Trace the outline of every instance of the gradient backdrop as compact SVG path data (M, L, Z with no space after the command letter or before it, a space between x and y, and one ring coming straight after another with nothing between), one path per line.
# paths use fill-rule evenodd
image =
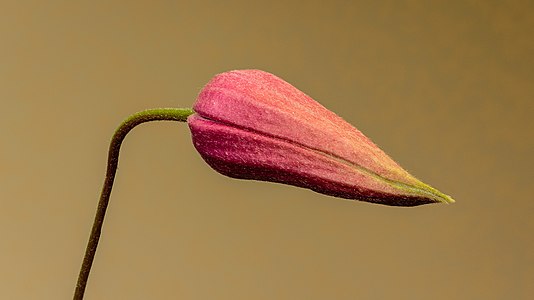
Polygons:
M3 108L0 125L0 299L71 299L103 179L109 138L122 119L139 110L156 107L190 107L200 89L213 75L232 69L259 68L281 76L360 129L411 173L457 199L457 204L397 208L337 199L294 187L229 179L212 171L194 150L186 124L154 123L137 128L125 141L118 176L85 299L486 299L534 299L533 107L534 97L534 4L530 1L50 1L0 1L0 6L0 100Z

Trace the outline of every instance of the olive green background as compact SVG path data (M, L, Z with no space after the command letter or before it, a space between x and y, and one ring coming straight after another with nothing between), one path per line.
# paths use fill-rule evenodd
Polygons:
M186 123L153 123L136 128L126 139L102 238L87 289L86 299L532 299L534 295L534 199L533 194L534 6L531 1L76 1L1 1L0 6L0 222L0 299L71 299L104 175L108 142L116 126L131 113L153 107L190 107L202 86L215 74L233 69L260 68L284 78L360 129L412 174L457 199L457 204L399 208L343 200L284 185L230 179L210 170L193 148Z

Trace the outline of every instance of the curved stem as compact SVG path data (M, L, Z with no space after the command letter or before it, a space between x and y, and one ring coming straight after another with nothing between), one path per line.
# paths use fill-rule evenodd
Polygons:
M188 116L194 113L192 109L186 108L159 108L142 111L132 115L122 122L114 134L109 147L106 176L97 209L92 229L90 235L77 283L73 300L79 300L83 299L85 289L98 244L104 219L110 196L118 164L118 160L121 144L128 132L138 125L146 122L167 120L170 121L178 121L185 122Z

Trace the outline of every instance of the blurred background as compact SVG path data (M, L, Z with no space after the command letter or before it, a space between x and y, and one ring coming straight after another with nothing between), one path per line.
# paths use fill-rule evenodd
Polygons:
M234 69L259 68L282 77L360 129L413 175L454 197L458 203L407 208L389 207L333 198L302 189L277 184L229 179L211 170L194 150L186 124L159 122L137 127L126 139L102 237L87 289L86 299L532 299L534 295L534 199L532 195L534 107L534 4L530 1L80 1L0 1L0 133L0 299L71 299L105 173L108 143L115 128L127 115L151 107L191 107L200 89L215 74Z

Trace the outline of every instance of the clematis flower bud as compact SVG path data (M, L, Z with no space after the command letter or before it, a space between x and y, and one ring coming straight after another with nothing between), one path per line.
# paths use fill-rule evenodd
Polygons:
M188 118L194 145L201 156L212 168L224 175L235 178L275 182L306 188L328 195L349 199L353 199L394 206L413 206L437 202L452 203L452 198L421 182L402 168L357 129L290 84L272 74L258 70L239 70L218 74L202 89L193 108L195 113Z

